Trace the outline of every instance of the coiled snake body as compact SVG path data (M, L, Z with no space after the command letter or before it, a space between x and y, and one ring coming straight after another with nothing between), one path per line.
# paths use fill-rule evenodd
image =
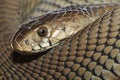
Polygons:
M120 44L119 36L120 29L120 25L119 27L120 21L120 15L119 17L120 9L119 4L113 4L115 5L112 4L120 1L117 1L117 0L110 4L104 11L103 7L102 9L98 9L98 13L102 12L106 14L99 15L101 16L97 19L96 17L95 19L92 23L88 24L85 28L81 30L73 36L70 37L66 39L61 44L50 50L34 55L22 55L12 51L10 47L11 41L10 41L13 36L17 30L19 28L15 26L17 26L28 18L30 18L34 16L39 16L36 13L44 12L47 11L43 5L46 4L53 6L57 8L61 7L62 3L62 2L66 4L72 4L76 2L83 3L92 3L92 1L72 1L67 0L65 1L60 0L61 4L57 5L59 2L59 0L57 1L51 0L51 2L46 0L45 1L39 0L30 1L14 0L9 1L7 0L1 0L0 3L0 26L1 24L0 33L0 77L1 79L14 80L45 80L43 79L49 80L53 79L57 80L67 80L65 79L74 80L119 80L120 78L120 50L119 52ZM98 1L99 5L101 3L110 3L110 1L105 0L105 2L103 1ZM89 12L93 11L94 12L96 8L91 8ZM97 5L97 1L92 0L96 3ZM86 6L90 6L88 5L86 4ZM51 9L50 7L47 9Z

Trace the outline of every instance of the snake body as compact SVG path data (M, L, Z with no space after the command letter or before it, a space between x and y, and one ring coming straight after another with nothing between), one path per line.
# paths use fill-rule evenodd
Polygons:
M19 1L11 0L10 2L6 0L2 1L2 0L0 2L1 6L0 15L1 19L0 20L1 25L0 32L0 42L1 40L0 47L1 45L0 52L0 71L1 79L14 80L45 80L43 79L49 80L53 79L64 80L68 79L71 80L119 80L120 78L120 54L119 50L120 46L119 34L120 30L120 17L119 15L120 11L120 7L118 6L112 7L108 12L103 15L102 15L97 19L88 25L82 30L78 32L73 36L66 39L61 44L50 50L36 55L23 55L13 52L13 51L10 47L11 42L10 41L13 36L17 30L19 28L15 26L17 26L25 20L26 16L30 17L31 15L34 16L35 14L30 11L34 8L33 5L39 5L36 3L48 3L52 5L56 5L57 1L56 4L52 4L50 3L56 2L51 0L51 2L45 0L45 2L40 0L32 1L25 1L17 0ZM72 1L66 1L68 0L64 1L72 4ZM80 2L86 3L86 1L82 1ZM24 10L20 7L25 7ZM40 11L44 12L41 8ZM101 3L103 2L104 4L104 1L100 1ZM30 7L30 4L34 4L32 5Z

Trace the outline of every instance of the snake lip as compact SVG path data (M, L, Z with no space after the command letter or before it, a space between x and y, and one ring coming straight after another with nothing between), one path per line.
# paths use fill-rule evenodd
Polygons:
M11 47L13 50L13 51L22 52L23 52L23 48L18 44L16 43L18 42L12 42Z

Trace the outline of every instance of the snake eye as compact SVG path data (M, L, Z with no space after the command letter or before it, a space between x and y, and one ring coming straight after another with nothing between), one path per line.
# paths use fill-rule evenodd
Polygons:
M39 36L43 37L47 35L48 31L46 27L41 27L40 29L39 27L38 34Z

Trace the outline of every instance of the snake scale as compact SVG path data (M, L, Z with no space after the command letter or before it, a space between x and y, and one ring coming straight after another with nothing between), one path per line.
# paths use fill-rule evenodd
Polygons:
M109 0L73 0L75 1L69 0L17 0L1 0L0 3L0 79L3 80L120 80L120 50L119 52L120 45L120 38L119 40L120 34L119 35L120 29L120 18L119 13L120 15L120 9L119 5L110 9L108 12L101 16L92 23L88 25L82 30L73 36L69 38L68 38L59 45L52 49L48 51L43 52L39 54L33 55L22 55L17 53L12 50L10 46L11 42L11 39L14 35L18 29L18 26L23 22L30 18L32 18L38 16L54 9L54 10L58 8L73 4L77 4L76 5L80 3L81 5L86 4L87 6L90 2L90 4L117 3L120 1L118 0L113 0L115 1Z

